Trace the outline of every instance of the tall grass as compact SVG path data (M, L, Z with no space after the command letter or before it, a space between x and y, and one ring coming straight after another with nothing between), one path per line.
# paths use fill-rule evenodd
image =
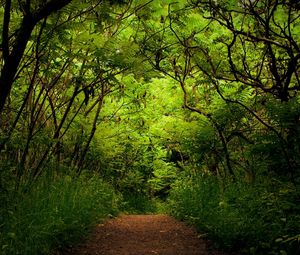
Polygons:
M0 253L12 255L17 254L27 255L48 254L51 250L68 244L77 240L87 233L89 227L101 219L117 213L117 198L113 191L113 188L95 176L91 177L82 176L78 178L74 179L69 176L65 176L59 178L54 181L45 178L38 183L28 192L24 194L15 194L13 198L9 201L8 206L1 211L6 213L1 220Z
M297 195L293 186L289 183L281 183L269 180L268 182L254 184L250 184L239 182L220 183L217 178L210 176L209 177L187 178L178 181L173 187L169 200L169 212L176 217L187 221L196 226L200 231L204 232L220 246L220 247L250 254L280 254L284 255L289 254L293 255L300 254L300 207L297 201Z

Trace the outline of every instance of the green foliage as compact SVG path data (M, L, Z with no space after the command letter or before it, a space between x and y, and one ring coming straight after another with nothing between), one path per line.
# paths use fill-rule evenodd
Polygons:
M170 188L170 185L176 180L178 172L178 170L175 166L174 163L166 162L161 159L157 159L153 161L153 169L152 171L153 177L148 180L148 182L150 185L151 192L162 198L166 197Z
M156 213L158 210L159 200L157 200L148 196L147 194L130 192L131 193L123 193L122 198L122 202L120 205L120 210L125 213L132 214L139 214Z
M300 225L299 216L300 209L296 202L298 195L293 184L289 183L279 182L273 178L269 181L264 180L255 184L250 184L242 182L222 182L213 176L207 176L205 177L186 177L178 181L173 187L169 202L169 210L171 214L180 219L185 220L194 225L202 232L207 233L220 247L237 251L237 250L247 254L282 254L298 254L299 250L299 242L298 238Z
M53 180L46 178L40 180L33 189L26 193L11 193L10 200L6 206L5 215L1 210L1 236L0 240L1 254L47 254L53 249L60 248L81 238L87 234L91 226L104 219L117 214L118 197L114 193L112 187L104 182L96 176L83 176L76 178L67 175L60 176Z

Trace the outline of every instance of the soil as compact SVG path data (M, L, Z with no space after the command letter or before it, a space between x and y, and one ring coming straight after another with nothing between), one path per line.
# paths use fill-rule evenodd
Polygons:
M124 215L117 218L108 220L102 224L98 225L87 240L76 246L70 247L62 253L65 255L152 255L225 255L225 253L209 250L207 241L202 237L193 229L167 215Z

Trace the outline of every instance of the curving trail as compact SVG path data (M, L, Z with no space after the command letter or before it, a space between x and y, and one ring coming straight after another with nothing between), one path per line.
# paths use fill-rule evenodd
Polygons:
M65 255L146 255L150 254L157 255L223 255L224 253L209 250L206 245L206 241L200 238L194 230L171 217L166 215L124 215L114 219L108 220L103 224L99 224L95 229L90 238L83 243L64 252Z

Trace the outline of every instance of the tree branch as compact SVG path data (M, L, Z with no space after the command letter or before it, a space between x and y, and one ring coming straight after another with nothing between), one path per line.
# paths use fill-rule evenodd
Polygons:
M39 22L39 21L53 13L56 12L61 9L73 1L71 0L52 0L48 2L42 7L32 14L33 19L35 23Z

